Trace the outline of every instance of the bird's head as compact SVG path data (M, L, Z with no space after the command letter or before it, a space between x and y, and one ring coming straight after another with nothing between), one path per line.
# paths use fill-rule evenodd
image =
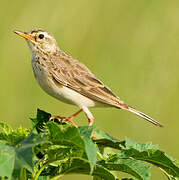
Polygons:
M24 32L16 30L14 32L20 36L26 39L30 48L32 52L32 53L36 53L37 51L41 51L49 53L54 53L59 49L56 42L55 38L48 32L44 30L40 29L38 30L33 30L28 32Z

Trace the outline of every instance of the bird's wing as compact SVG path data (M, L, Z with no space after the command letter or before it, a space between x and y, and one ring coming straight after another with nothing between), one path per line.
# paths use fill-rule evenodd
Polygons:
M72 89L81 94L93 100L119 108L129 111L141 117L157 126L163 127L162 126L162 125L147 115L133 108L126 104L122 101L117 96L113 94L111 90L104 85L100 80L98 80L96 76L83 64L69 56L62 56L61 58L57 57L52 58L51 61L52 65L51 66L51 71L52 77L57 86L61 86L62 85Z
M50 60L52 61L51 72L53 79L57 85L63 85L69 88L74 90L79 93L93 100L113 106L119 107L120 101L122 102L117 96L113 94L111 90L102 83L85 65L81 63L77 60L69 56L59 56L58 58L54 57Z

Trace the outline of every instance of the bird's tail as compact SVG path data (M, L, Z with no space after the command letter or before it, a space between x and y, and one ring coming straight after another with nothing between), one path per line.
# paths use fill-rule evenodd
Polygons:
M124 103L120 103L120 108L126 110L127 110L139 116L148 121L157 126L162 127L164 126L162 125L147 115L135 109Z

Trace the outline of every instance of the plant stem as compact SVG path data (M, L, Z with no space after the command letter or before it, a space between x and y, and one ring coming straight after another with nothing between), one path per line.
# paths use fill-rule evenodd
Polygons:
M42 172L45 168L46 167L47 167L50 162L46 162L35 175L33 179L36 180L38 180L38 178Z

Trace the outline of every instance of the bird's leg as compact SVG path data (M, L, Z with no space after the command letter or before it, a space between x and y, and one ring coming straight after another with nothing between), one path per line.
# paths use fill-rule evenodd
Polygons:
M88 123L90 123L87 125L92 126L93 125L94 119L93 115L92 114L87 107L83 107L83 111L84 111L88 119Z
M83 111L81 108L79 111L75 113L71 116L70 117L56 116L51 116L50 120L49 118L50 121L56 118L59 119L61 119L62 122L68 121L69 122L74 126L77 128L79 127L73 122L73 118L77 116L77 115Z
M89 119L91 118L88 118L89 126L92 126L94 121L94 119L93 118Z
M73 118L75 117L83 111L81 108L80 110L75 113L70 117L74 117Z

